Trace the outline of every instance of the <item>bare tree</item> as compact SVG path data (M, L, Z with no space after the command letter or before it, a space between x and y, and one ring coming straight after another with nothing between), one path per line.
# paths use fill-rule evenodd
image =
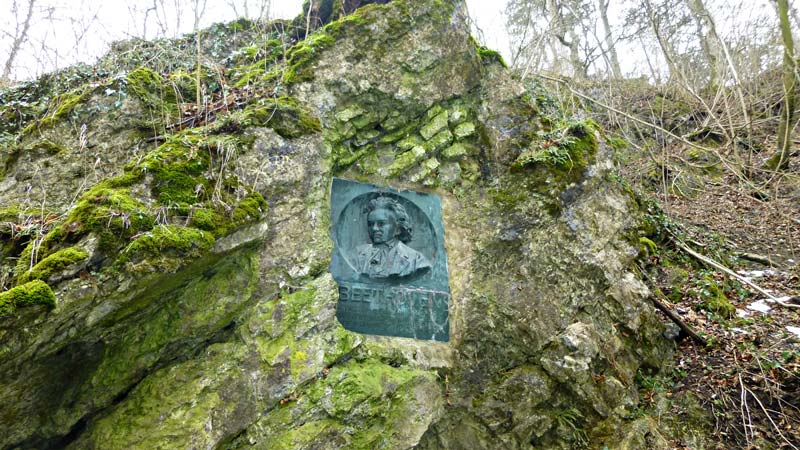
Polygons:
M21 23L17 20L10 50L0 79L8 80L10 75L16 58L22 46L28 38L28 34L31 24L31 19L33 15L35 0L28 0L27 5L28 6L24 21ZM18 2L14 0L12 4L12 14L18 18Z
M194 0L194 24L196 48L196 104L199 111L202 101L201 77L202 71L202 46L200 25L200 21L205 11L206 5L206 0L198 0Z
M610 0L598 0L598 10L603 28L604 36L604 40L613 77L618 79L622 78L622 74L614 40L612 33L608 15L608 8Z
M776 0L782 40L784 45L782 74L783 90L783 105L780 117L777 148L775 152L766 163L766 168L777 170L784 170L788 168L789 162L790 148L792 144L792 134L795 123L796 92L798 80L797 68L798 63L794 55L794 45L789 18L789 9L788 0Z
M717 44L718 38L715 25L710 14L701 0L687 0L687 4L692 14L692 18L696 25L698 40L703 53L708 63L708 67L709 85L716 86L720 84L719 64L720 62L719 48Z

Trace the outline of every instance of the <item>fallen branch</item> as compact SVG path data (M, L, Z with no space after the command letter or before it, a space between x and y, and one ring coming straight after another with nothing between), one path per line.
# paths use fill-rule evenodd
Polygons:
M737 257L761 264L765 266L772 266L770 259L766 256L764 256L752 253L740 252L735 254Z
M707 340L698 334L682 320L664 304L654 296L649 296L654 305L668 317L689 336L703 346L707 346L708 344Z
M676 245L679 248L700 261L725 273L733 277L742 283L748 285L772 301L784 307L800 309L800 305L790 304L774 296L750 280L738 274L732 270L706 256L703 255L693 250L679 240L671 232L672 240Z
M656 308L660 310L682 330L689 336L703 346L707 346L708 344L707 340L694 331L692 328L681 319L670 309L654 295L650 295L650 299ZM639 272L653 285L655 285L651 277L640 267Z

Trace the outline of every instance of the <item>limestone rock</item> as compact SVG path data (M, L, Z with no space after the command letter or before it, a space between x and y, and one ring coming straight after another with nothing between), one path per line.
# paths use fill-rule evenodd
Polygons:
M127 51L102 61L118 61L125 75L110 78L94 70L79 86L55 83L50 101L5 128L0 195L2 220L25 229L24 235L0 227L0 269L8 287L21 285L34 273L55 292L56 306L17 308L0 322L0 448L280 448L495 449L600 447L631 448L649 443L647 419L630 420L639 402L635 379L641 370L658 371L670 358L670 344L632 265L637 251L631 242L640 224L635 199L612 175L611 155L593 124L578 124L564 131L570 138L564 158L550 158L540 151L537 131L545 129L534 97L497 61L480 57L459 0L396 0L367 5L342 18L319 5L314 17L337 19L303 40L296 40L290 23L267 43L245 28L232 53L229 42L204 42L230 77L238 101L207 123L177 124L180 102L171 86L191 90L193 81L174 58L163 74L145 64L159 53L145 44L139 61ZM344 330L335 318L338 290L327 270L331 254L329 192L332 176L433 193L442 199L451 292L449 344L361 335ZM36 264L67 249L75 261L52 257L53 271L34 270ZM3 101L25 97L31 85L0 94ZM231 37L220 25L219 39Z

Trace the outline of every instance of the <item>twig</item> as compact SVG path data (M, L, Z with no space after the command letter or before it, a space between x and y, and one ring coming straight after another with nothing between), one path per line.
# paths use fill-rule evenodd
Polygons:
M681 249L702 262L711 266L733 277L739 281L748 285L772 301L782 306L789 308L796 308L800 309L800 305L789 304L784 301L779 299L768 292L748 279L736 273L730 269L715 261L693 250L680 241L675 235L669 232L672 237L673 242Z
M702 345L707 347L708 341L697 333L654 295L650 295L650 299L656 308L660 310L682 330L693 339ZM646 279L652 284L654 284L653 279L639 266L639 270L642 275Z
M743 430L745 435L745 439L749 448L750 440L750 435L754 435L752 420L749 407L747 404L747 397L746 392L747 392L742 379L741 374L738 374L738 379L740 387L740 414L741 414ZM748 433L748 428L749 430L749 436Z
M798 448L789 441L783 434L780 429L774 421L768 411L764 406L756 394L742 385L742 388L753 397L766 416L773 427L777 432L780 437L793 449L798 450ZM739 375L740 381L741 383L741 375Z
M666 315L688 335L702 345L707 347L708 343L703 337L698 334L683 321L663 303L654 296L649 296L654 305Z
M711 153L716 154L725 167L741 181L746 185L754 189L759 190L753 183L734 168L729 163L719 152L707 147L694 143L683 138L656 124L648 122L579 92L572 88L567 81L555 77L551 77L543 74L537 74L538 77L564 85L573 94L578 97L593 103L605 109L612 111L625 117L633 121L657 130L691 147Z

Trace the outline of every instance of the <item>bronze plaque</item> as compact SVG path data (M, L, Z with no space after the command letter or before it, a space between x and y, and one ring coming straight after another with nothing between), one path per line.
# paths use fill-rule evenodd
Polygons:
M330 266L330 270L339 287L338 319L346 329L367 334L408 337L427 340L449 341L448 307L450 296L440 200L436 195L406 190L401 191L391 188L334 178L331 190L331 232L335 247Z

